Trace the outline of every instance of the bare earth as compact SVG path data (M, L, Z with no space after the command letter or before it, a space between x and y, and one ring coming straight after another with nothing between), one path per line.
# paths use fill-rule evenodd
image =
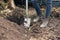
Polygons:
M29 29L24 27L23 25L19 25L16 23L11 21L4 18L1 18L0 16L0 40L60 40L60 17L56 18L51 18L48 24L49 25L44 28L41 28L40 26L40 22L37 22L32 25Z
M27 39L25 35L26 35L25 32L25 28L24 28L20 26L15 23L9 21L3 18L0 18L0 40L26 40Z

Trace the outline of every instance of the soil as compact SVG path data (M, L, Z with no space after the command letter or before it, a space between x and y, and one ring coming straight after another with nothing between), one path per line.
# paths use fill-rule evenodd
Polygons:
M25 28L22 26L17 25L17 24L7 20L3 18L0 18L0 40L26 40L27 39L25 31Z
M31 36L30 40L60 40L60 19L55 18L51 18L47 26L43 28L40 27L40 22L34 24L29 30L30 33L29 34L30 38Z
M51 19L47 27L43 28L41 28L39 22L38 22L34 24L28 29L26 28L22 25L19 26L18 24L10 21L3 18L0 18L0 40L60 40L60 19L55 18Z
M12 21L9 19L9 20L6 18L4 18L0 17L0 40L60 40L60 16L58 17L54 17L50 18L49 22L47 26L43 28L40 27L40 21L35 23L33 23L33 25L29 28L25 28L24 26ZM16 12L17 11L13 11L12 13ZM19 12L18 10L17 14ZM19 18L19 17L18 16L18 18Z

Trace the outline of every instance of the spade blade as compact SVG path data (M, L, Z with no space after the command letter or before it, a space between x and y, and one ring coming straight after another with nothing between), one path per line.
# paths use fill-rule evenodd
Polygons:
M30 27L30 25L31 19L29 18L25 18L24 23L25 28L26 27Z

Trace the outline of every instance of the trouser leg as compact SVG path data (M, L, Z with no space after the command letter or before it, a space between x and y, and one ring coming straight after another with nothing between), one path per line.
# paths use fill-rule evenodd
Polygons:
M46 18L48 18L50 16L51 12L52 4L52 0L46 0Z
M41 16L41 12L39 3L34 1L32 3L34 8L35 8L36 11L38 16Z

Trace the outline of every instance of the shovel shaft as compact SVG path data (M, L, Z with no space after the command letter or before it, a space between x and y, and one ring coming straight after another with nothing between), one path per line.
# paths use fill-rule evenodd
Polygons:
M29 17L28 14L28 0L26 0L26 17L28 18Z

